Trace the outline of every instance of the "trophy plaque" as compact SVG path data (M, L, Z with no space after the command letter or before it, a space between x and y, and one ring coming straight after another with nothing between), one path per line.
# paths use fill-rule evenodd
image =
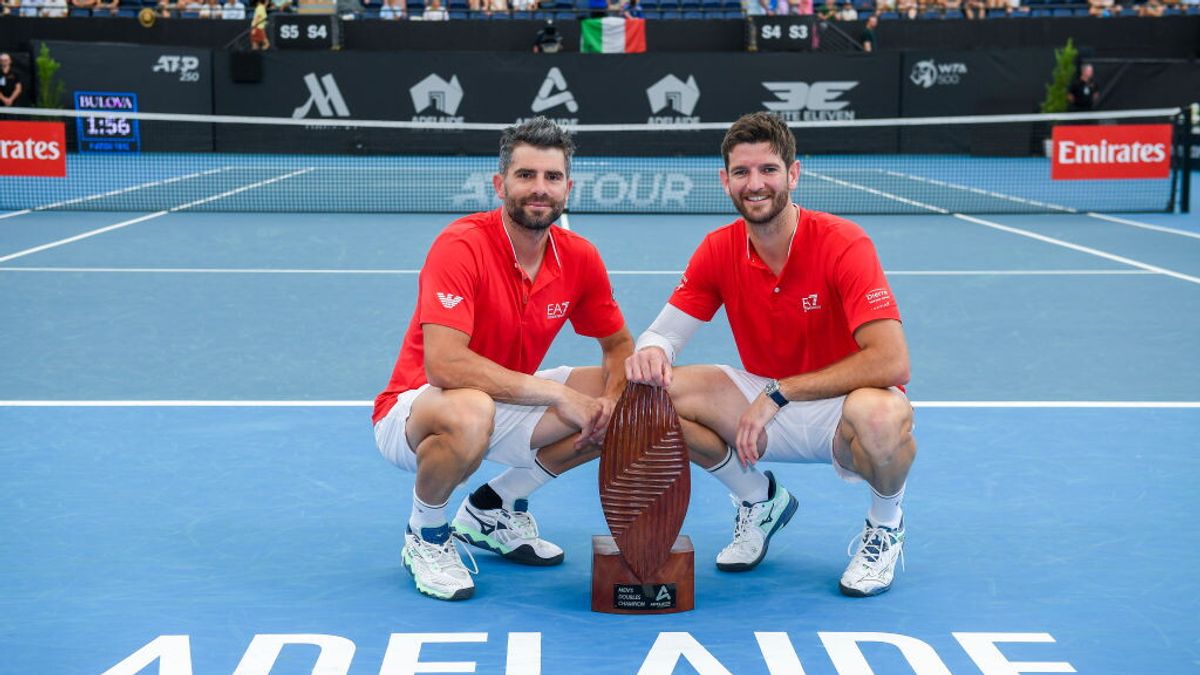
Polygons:
M688 507L690 492L690 471L688 453L677 415L665 388L629 383L614 411L605 436L599 471L600 499L611 536L593 536L592 611L629 614L657 614L687 611L694 608L694 551L689 537L678 535Z

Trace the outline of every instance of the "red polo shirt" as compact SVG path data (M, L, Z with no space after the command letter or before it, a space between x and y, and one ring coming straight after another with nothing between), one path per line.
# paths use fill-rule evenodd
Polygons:
M691 316L708 322L723 303L744 368L754 374L778 379L819 370L859 350L852 333L863 324L880 319L901 319L897 306L870 239L857 224L830 214L802 209L787 262L777 278L752 247L743 218L710 233L696 250L669 302Z
M574 233L552 225L541 268L533 281L529 280L516 260L515 252L498 210L466 216L447 227L433 243L420 273L416 306L388 387L376 398L373 422L379 422L395 404L398 394L426 384L422 323L432 323L460 330L470 336L469 349L508 369L532 375L536 371L558 332L569 319L577 334L599 338L611 335L624 327L624 319L616 303L606 269L594 245Z

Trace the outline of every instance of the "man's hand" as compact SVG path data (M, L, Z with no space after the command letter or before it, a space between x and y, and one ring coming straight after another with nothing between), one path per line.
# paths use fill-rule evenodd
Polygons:
M771 399L760 393L739 419L736 435L736 449L740 462L745 466L750 466L758 462L760 441L765 445L765 427L774 417L780 409Z
M672 367L670 362L662 348L653 346L641 349L626 359L625 368L627 380L637 383L669 388L672 378Z
M592 398L563 385L562 390L562 397L554 406L559 415L569 423L580 429L580 435L574 445L575 450L579 450L602 441L615 403L607 403L605 399Z

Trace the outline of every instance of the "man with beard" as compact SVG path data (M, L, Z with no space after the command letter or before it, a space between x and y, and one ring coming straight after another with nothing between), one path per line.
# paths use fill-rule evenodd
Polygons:
M530 494L560 473L595 458L614 406L625 384L623 361L632 353L633 341L614 298L605 267L594 245L553 223L564 211L572 184L569 168L574 144L568 133L543 117L504 130L494 188L504 204L500 209L466 216L449 225L432 244L419 277L417 303L389 384L377 398L373 418L377 444L385 459L417 475L401 560L421 593L444 600L465 599L474 593L474 584L454 545L455 537L525 565L555 565L563 560L563 550L542 538L527 505ZM537 369L555 336L568 320L578 334L597 338L601 349L601 367ZM453 489L471 476L485 458L511 467L473 492L461 503L451 527L444 513Z
M898 309L869 237L856 224L835 216L799 207L789 199L801 173L792 133L778 117L762 112L744 116L730 127L721 146L725 167L720 173L722 184L742 218L709 234L690 259L682 279L659 316L637 342L636 353L626 361L628 380L667 387L679 414L692 459L730 488L737 511L732 542L717 555L717 568L730 572L751 570L765 557L770 539L794 515L799 503L768 471L757 471L758 460L830 464L845 481L867 481L872 493L865 527L852 543L853 557L839 584L842 593L862 598L889 590L904 538L901 504L906 479L916 451L912 430L912 409L901 388L909 379L909 360ZM709 320L723 303L745 371L720 364L671 368L676 356L700 324Z

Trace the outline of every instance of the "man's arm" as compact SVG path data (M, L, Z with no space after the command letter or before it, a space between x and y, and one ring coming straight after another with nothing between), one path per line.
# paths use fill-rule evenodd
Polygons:
M780 380L781 393L789 400L815 400L844 395L854 390L867 387L884 388L906 384L910 376L908 351L901 323L891 318L865 323L855 331L854 336L860 350L820 370Z
M881 319L864 324L855 331L854 336L860 350L820 370L790 377L780 380L780 392L790 401L818 400L844 395L861 388L885 388L906 384L910 376L908 351L901 323L893 319ZM742 463L746 465L754 464L758 458L758 441L766 426L780 409L773 400L760 392L739 420L736 438L736 450Z
M639 338L637 344L637 352L626 361L625 372L628 379L635 382L669 388L672 378L672 365L676 357L697 329L704 321L694 317L668 303L651 325Z
M564 385L510 370L476 353L469 348L470 336L460 330L426 322L422 326L424 341L424 360L426 375L431 385L444 389L472 388L484 392L496 401L531 406L560 404L570 394Z

